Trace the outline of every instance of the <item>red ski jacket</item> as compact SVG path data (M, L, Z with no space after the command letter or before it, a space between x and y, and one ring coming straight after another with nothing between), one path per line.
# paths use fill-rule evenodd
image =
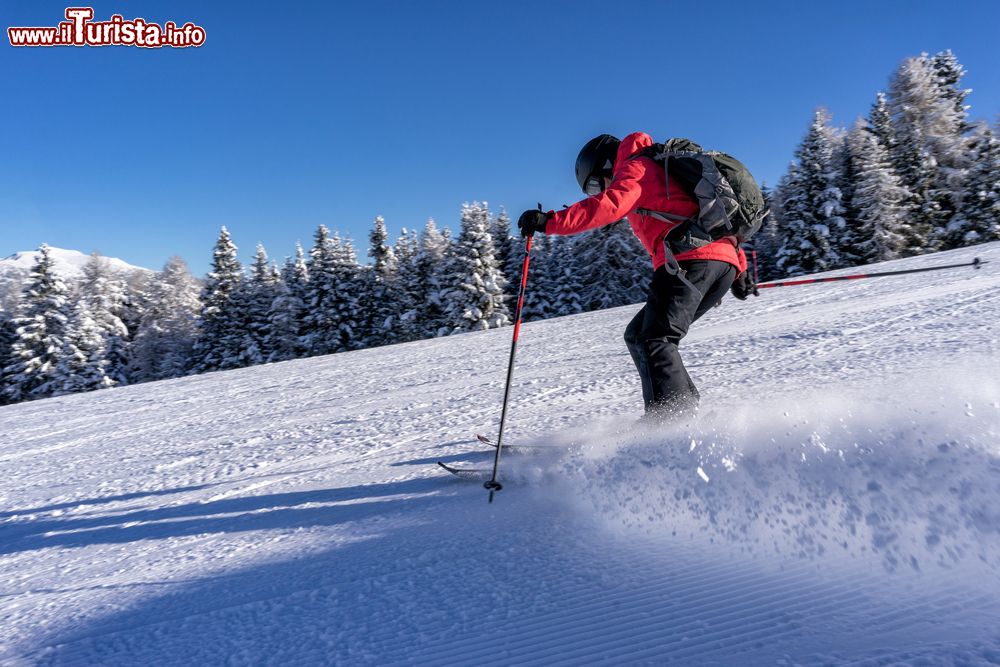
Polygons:
M651 257L654 270L665 264L663 241L667 233L679 223L669 223L635 212L640 208L690 217L697 215L699 208L695 200L678 185L675 178L669 181L669 192L662 167L649 158L642 157L630 160L630 156L654 143L648 134L637 132L627 136L620 144L613 173L613 179L608 188L601 193L587 198L557 212L551 212L546 228L546 234L570 235L607 225L626 217L636 235ZM747 270L746 256L738 246L734 237L725 237L700 248L676 254L678 260L717 260L731 263L741 272Z

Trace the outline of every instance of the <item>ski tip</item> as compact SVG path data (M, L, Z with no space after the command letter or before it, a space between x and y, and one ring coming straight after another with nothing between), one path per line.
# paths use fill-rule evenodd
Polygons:
M477 469L455 468L440 461L436 463L443 469L455 476L464 479L487 481L490 477L490 471L486 469Z

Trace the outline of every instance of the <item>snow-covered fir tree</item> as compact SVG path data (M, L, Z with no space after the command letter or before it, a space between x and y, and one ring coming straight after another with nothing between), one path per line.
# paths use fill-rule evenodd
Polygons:
M243 269L237 258L237 249L227 229L223 225L214 249L212 268L207 277L202 294L202 309L198 324L199 331L193 351L194 371L199 372L237 368L246 365L244 354L246 323L241 296L244 280Z
M450 333L496 328L510 323L504 294L506 282L495 256L495 246L489 231L490 225L488 204L474 202L463 206L461 216L461 231L454 250L450 283L445 300L445 327Z
M66 348L71 307L68 301L69 290L64 282L54 271L54 265L48 245L44 244L39 249L38 256L23 287L19 316L15 319L16 336L12 346L11 361L5 369L4 390L9 403L49 396L61 388L59 362Z
M81 386L96 388L107 386L99 376L107 377L112 385L127 385L131 360L131 346L130 333L124 321L128 300L124 279L110 269L108 261L94 252L83 268L83 276L78 288L80 298L86 307L77 311L81 321L88 329L92 326L96 334L88 333L81 339L88 355L103 354L100 373L95 373L90 379L84 380ZM91 340L90 335L97 335L101 340L99 346Z
M271 339L270 309L279 291L278 284L281 276L276 276L269 262L264 245L257 243L254 259L251 265L249 279L244 282L240 297L245 315L243 353L245 365L254 365L264 363L270 358L272 351L269 347Z
M524 249L524 240L518 235L513 235L511 221L505 209L501 207L500 213L496 217L491 219L490 232L495 244L495 256L499 267L507 281L505 292L505 302L509 313L513 313L516 306L516 299L520 281L520 273L523 261Z
M965 104L967 96L972 90L961 87L961 81L966 74L966 70L959 62L951 50L947 49L934 55L930 60L930 64L933 70L935 82L943 98L951 103L953 115L958 121L956 128L958 134L963 135L973 127L967 122L969 106Z
M949 246L968 245L1000 239L1000 142L995 131L985 123L976 127L970 145L971 166L967 175L966 189L960 214L949 224L946 242Z
M550 292L551 316L562 316L583 312L583 296L584 290L576 254L573 250L573 238L568 236L550 236L547 243L548 247L547 260L545 267L547 284Z
M907 241L906 254L914 254L943 247L948 225L960 206L968 162L968 140L964 135L967 118L964 96L967 92L958 87L963 72L950 55L941 54L938 61L923 54L904 61L893 76L889 89L888 104L895 135L893 161L904 185L910 194L909 207L912 235Z
M505 300L508 305L508 309L511 314L516 306L516 301L521 281L523 265L525 257L526 239L519 235L508 237L508 257L505 264L500 265L508 282L505 291Z
M511 227L511 221L505 209L502 207L497 217L491 217L489 231L494 241L495 247L495 257L498 264L505 273L513 257L518 254L517 250L521 245L516 237L512 236Z
M394 342L398 327L399 305L396 298L396 274L398 264L393 250L388 243L388 233L383 216L376 216L369 237L369 247L368 254L372 262L370 268L364 272L364 292L361 304L362 318L361 344L366 347L376 346Z
M106 346L114 339L107 335L105 324L101 322L102 316L95 316L91 311L91 303L86 299L79 299L73 306L63 350L56 371L58 386L53 390L52 395L76 393L111 387L117 383L108 374L111 364Z
M876 101L869 112L868 121L868 128L885 150L891 157L897 153L895 131L892 125L891 113L885 92L879 91L876 95Z
M552 280L555 276L550 272L550 265L553 259L552 242L555 237L537 233L533 238L530 264L529 269L529 279L524 301L522 316L524 321L542 320L555 315L555 306ZM514 288L515 299L520 282Z
M645 299L652 270L649 258L627 223L620 221L574 237L573 245L581 275L581 280L584 286L583 306L586 311L615 307L639 302Z
M762 184L761 191L766 211L772 211L765 218L761 228L753 237L749 243L747 255L749 263L748 270L761 282L783 277L776 264L778 252L781 244L777 222L777 217L774 213L774 193L766 184Z
M839 267L855 266L864 262L858 248L861 241L861 233L859 219L860 213L854 205L854 198L857 176L857 166L852 155L847 134L837 137L835 144L833 161L837 172L836 181L836 188L840 192L841 224L832 228L835 251L839 259Z
M173 256L167 261L162 271L149 277L145 288L146 302L133 343L131 378L136 382L142 382L180 377L184 375L191 364L195 341L198 334L198 319L201 308L200 294L202 287L199 281L191 275L187 265L180 257Z
M906 233L909 228L906 218L907 212L905 204L908 193L901 183L891 163L888 151L870 125L860 120L848 135L848 144L854 179L851 207L856 211L857 229L854 252L859 264L893 259L899 257L905 248L907 239Z
M417 325L418 309L423 307L424 298L420 291L420 279L418 273L418 255L420 247L418 236L415 231L403 228L394 246L394 252L397 266L394 287L394 297L396 312L396 322L394 342L403 342L417 340L423 337Z
M124 292L124 299L120 317L128 332L128 338L130 350L128 357L132 358L132 347L141 322L148 304L148 296L146 292L149 281L149 276L146 272L134 271L120 276Z
M275 285L276 293L268 311L269 329L266 347L270 352L267 362L283 361L305 356L307 350L303 342L303 327L306 315L306 306L308 279L308 269L301 244L296 243L295 256L287 258L281 273L281 279Z
M309 279L306 291L306 316L304 322L303 342L312 355L328 354L358 348L360 344L359 335L361 331L360 320L362 315L359 297L361 290L360 270L352 244L338 235L330 236L328 229L321 224L315 235L313 248L310 252Z
M8 367L13 361L12 354L12 350L16 335L16 330L13 313L4 309L2 304L0 304L0 406L8 402L5 389L5 376L4 369Z
M442 335L450 331L446 326L446 293L450 287L451 267L451 246L446 230L439 231L434 220L429 218L419 237L419 246L414 260L415 266L416 294L420 297L412 320L414 330L422 339Z
M835 132L829 127L829 117L825 110L819 109L815 114L810 129L797 149L794 161L779 185L776 194L781 243L776 262L779 271L787 275L798 275L822 271L840 265L840 260L832 243L833 229L843 229L841 194L837 184L838 175L833 146L837 140Z

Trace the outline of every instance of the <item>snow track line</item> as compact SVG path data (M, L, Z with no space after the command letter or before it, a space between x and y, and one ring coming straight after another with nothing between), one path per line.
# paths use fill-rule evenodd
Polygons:
M508 627L508 634L516 634L519 643L539 639L543 640L529 646L536 648L550 645L549 637L558 636L557 642L569 642L580 636L589 638L594 636L592 626L575 633L562 634L561 630L580 627L581 621L594 618L600 630L597 641L605 642L618 637L623 644L638 640L637 633L627 629L631 621L641 621L665 605L679 607L679 612L665 617L651 634L658 635L679 616L690 616L720 608L728 608L726 602L741 601L745 603L726 614L725 618L733 617L733 624L746 620L744 611L758 606L748 600L785 600L787 591L801 590L814 575L809 568L804 568L791 579L782 578L777 586L772 577L762 579L759 572L748 573L733 579L726 578L726 588L719 591L716 582L719 572L728 572L728 566L720 566L711 573L692 580L697 582L693 588L689 585L693 578L682 576L653 588L637 588L618 595L598 594L588 595L582 600L574 599L572 594L561 596L560 607L567 607L567 601L572 600L572 613L550 612L516 632L518 622ZM565 643L561 643L538 654L515 656L522 660L540 660L544 662L558 656L559 660L567 656ZM809 588L815 595L791 596L791 600L810 606L815 599L826 599L821 593L832 588L832 582L828 580ZM854 576L847 574L835 580L846 588L841 597L850 598L859 595L846 585L858 579ZM448 658L448 647L442 647L441 653L420 651L420 658ZM489 648L483 648L484 654L463 653L463 658L488 657ZM774 606L764 606L764 612L774 612ZM618 631L605 631L605 625L610 625ZM712 589L715 593L705 596L704 591ZM698 601L696 605L690 606L691 601ZM760 596L762 591L771 595ZM676 596L672 591L684 593Z
M790 351L780 356L770 355L749 358L745 362L765 362L761 369L787 368L788 362L801 358L814 358L827 355L819 353L822 349L857 334L889 327L900 321L916 320L925 325L932 321L938 321L936 317L932 320L931 316L939 315L941 310L952 312L958 307L972 303L989 303L997 300L997 297L988 296L980 289L957 301L951 302L931 311L910 311L873 322L863 327L852 329L840 328L839 333L831 333L831 329L838 329L835 319L828 324L827 335L821 336L818 341L808 346L793 344ZM846 348L851 347L850 343L842 343L839 347ZM909 303L917 304L921 302L914 301Z
M797 620L788 619L787 623L792 626L788 631L776 633L771 632L765 621L758 621L756 615L735 619L729 626L734 627L740 620L750 620L740 627L755 626L754 631L734 634L725 634L726 628L719 628L712 636L706 635L698 637L699 644L712 641L739 639L739 644L745 645L755 640L765 638L770 641L801 633L800 623L810 618L822 618L830 611L843 608L841 602L847 602L856 598L859 594L852 589L838 595L821 598L825 604L808 607L809 614L800 614L801 618ZM671 658L702 657L709 653L727 650L731 647L719 646L707 649L699 645L693 645L679 651L671 651ZM797 614L803 605L809 601L795 598L796 606L792 608L783 607L773 608L769 610L780 615ZM870 622L866 627L869 632L880 633L890 632L896 629L890 626L881 626ZM960 606L943 608L944 613L957 610L962 610ZM905 625L912 626L916 615L912 615Z
M526 625L517 622L504 628L504 637L516 637L516 647L510 647L484 639L472 648L464 645L477 636L463 637L461 652L452 654L453 641L437 650L420 650L413 656L433 660L486 660L501 651L505 660L527 665L579 664L598 654L613 655L615 660L632 663L637 660L703 658L712 653L731 652L734 647L747 646L763 637L771 641L808 632L799 625L843 607L844 603L866 599L855 587L859 582L853 577L842 577L835 588L840 590L830 595L831 581L808 586L803 594L789 597L783 591L800 585L800 580L814 576L804 568L796 581L784 582L780 589L765 586L773 595L763 597L755 596L755 590L740 591L739 600L752 599L758 601L728 608L724 602L733 587L727 586L721 603L686 607L675 597L666 598L668 606L679 608L649 625L648 617L660 604L639 605L627 596L609 597L601 609L581 609L574 618L559 614L550 614ZM925 604L920 610L929 616L941 611L948 613L969 610L954 601L942 610ZM912 607L899 627L911 626L922 613L912 613ZM874 623L867 627L876 631L888 632L896 630L894 626ZM709 626L705 620L692 620L679 624L674 622L678 616L712 619ZM718 605L728 610L722 617L710 615ZM580 627L580 615L597 621ZM710 632L690 637L700 627L708 627ZM537 626L544 628L526 635L524 631ZM565 627L577 628L578 632L560 632ZM775 624L787 627L784 631L775 632ZM746 615L746 610L760 609L758 613ZM548 622L553 615L558 617L558 623ZM626 608L626 614L609 613ZM623 650L630 646L637 647L634 651ZM656 645L644 648L651 640ZM540 637L543 641L529 642Z

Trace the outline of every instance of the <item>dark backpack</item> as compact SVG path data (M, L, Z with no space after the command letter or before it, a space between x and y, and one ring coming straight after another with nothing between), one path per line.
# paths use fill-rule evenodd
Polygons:
M670 213L638 209L639 214L650 215L666 222L682 222L667 235L672 252L679 253L701 247L726 236L734 236L739 244L746 242L760 229L767 214L762 194L754 178L743 164L728 154L715 151L704 151L701 146L687 139L675 138L661 144L654 144L631 157L647 157L664 166L669 192L669 179L675 179L699 204L698 218L687 218Z

